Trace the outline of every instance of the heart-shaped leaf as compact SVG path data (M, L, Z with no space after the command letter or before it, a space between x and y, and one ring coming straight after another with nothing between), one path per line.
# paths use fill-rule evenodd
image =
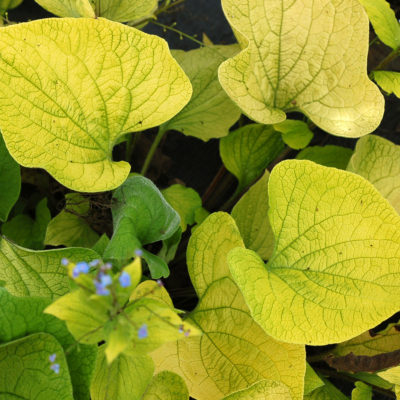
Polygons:
M247 42L247 46L242 52L222 64L219 70L219 77L221 84L228 94L251 119L264 124L275 124L285 120L287 111L300 111L307 115L315 124L326 131L336 135L348 137L360 137L375 130L382 118L384 110L384 100L378 88L368 79L366 67L369 37L369 28L368 19L358 0L351 0L344 2L333 0L324 0L316 2L312 0L295 0L291 1L273 0L243 0L223 0L222 3L226 17L231 25Z
M47 19L5 27L0 33L0 126L8 149L15 160L26 167L39 167L45 169L64 185L76 191L93 192L109 190L121 185L129 174L130 165L123 161L113 162L111 158L112 149L118 138L129 132L139 131L156 126L170 119L186 105L191 95L191 85L184 73L172 57L164 40L121 24L102 19L67 18L63 19Z
M204 335L166 344L152 353L158 371L167 370L175 372L183 377L189 389L190 395L198 400L218 399L243 389L263 379L280 381L289 387L293 400L302 400L305 368L304 347L279 342L267 336L251 317L240 293L230 276L227 263L227 254L233 248L243 246L239 232L232 218L226 213L217 213L208 217L195 231L190 240L187 253L189 274L200 300L196 308L190 315L187 321L199 327Z
M232 250L228 256L231 273L241 290L254 318L268 334L278 339L293 343L304 343L316 345L340 342L353 337L376 325L398 311L400 304L398 293L400 286L400 216L367 180L357 175L333 168L328 168L308 161L290 160L279 163L272 171L269 182L270 220L275 239L275 250L267 265L253 251L239 248Z

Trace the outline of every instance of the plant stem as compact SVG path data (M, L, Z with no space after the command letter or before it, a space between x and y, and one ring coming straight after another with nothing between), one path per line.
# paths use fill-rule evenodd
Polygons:
M164 136L167 131L161 126L160 125L157 135L154 140L146 157L145 161L141 170L141 173L144 177L147 172L156 150L160 142Z
M139 134L139 132L135 132L131 134L130 134L128 138L128 140L126 144L126 150L125 159L128 163L131 160L135 146L137 142Z
M381 70L387 65L399 56L400 50L400 49L395 49L397 50L394 50L385 57L373 70L370 74L370 75L375 71Z
M178 34L181 38L184 37L198 44L203 47L205 46L204 43L185 33L176 29L172 26L169 26L158 22L154 20L150 20L149 22L161 27L166 30L170 30Z

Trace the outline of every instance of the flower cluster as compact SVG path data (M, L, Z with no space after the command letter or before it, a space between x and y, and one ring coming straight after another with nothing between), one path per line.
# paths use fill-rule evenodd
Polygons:
M59 374L60 370L60 364L56 363L55 362L56 358L56 354L54 353L49 356L49 360L51 364L50 367L50 369L54 371L54 373Z

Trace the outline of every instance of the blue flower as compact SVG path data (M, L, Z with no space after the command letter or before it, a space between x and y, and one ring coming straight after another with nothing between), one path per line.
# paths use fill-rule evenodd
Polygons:
M144 324L139 328L138 333L138 338L140 339L144 339L148 337L148 329L147 324Z
M80 274L86 274L89 272L90 268L89 264L85 262L78 262L74 268L72 273L73 277L73 278L77 278Z
M102 272L100 272L94 282L96 289L96 293L99 295L109 295L110 292L106 287L112 284L112 277Z
M103 287L109 286L112 282L112 277L106 274L100 274L99 277L100 282Z
M110 293L110 291L103 286L100 282L95 281L94 283L96 287L96 294L103 296L109 295Z
M96 259L92 261L88 264L92 267L96 267L100 262L100 260Z
M49 356L49 360L51 363L55 363L54 362L56 358L56 353L54 353Z
M61 263L63 266L67 266L69 265L69 261L68 259L64 257L64 258L61 259Z
M139 249L136 249L134 252L137 257L141 257L143 254L143 250Z
M125 271L123 271L120 276L119 278L119 282L122 288L123 287L127 287L131 286L131 278L129 274Z
M53 363L50 367L50 369L54 371L57 374L59 374L60 368L60 364L56 363L54 365Z

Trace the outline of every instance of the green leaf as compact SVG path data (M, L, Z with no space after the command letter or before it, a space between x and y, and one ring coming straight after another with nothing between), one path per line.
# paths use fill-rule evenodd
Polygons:
M339 356L343 356L352 353L356 355L374 356L375 355L394 351L400 348L400 333L396 328L397 324L389 324L387 328L382 331L372 335L369 331L367 331L358 336L347 341L339 344L332 350L332 354Z
M10 155L0 133L0 220L5 221L7 220L9 213L19 197L21 186L20 168L18 165Z
M46 245L58 246L62 245L68 247L91 247L96 243L99 238L98 233L94 232L85 219L89 211L90 207L89 200L78 193L69 193L65 196L66 200L66 207L54 218L50 221L47 227L45 241Z
M120 186L129 175L130 165L123 161L113 162L111 158L113 145L120 137L127 133L144 130L161 124L171 118L185 106L191 95L191 85L184 73L172 57L164 40L121 24L102 19L71 18L67 19L48 19L7 26L0 31L0 124L5 142L13 158L23 166L44 168L63 185L77 191L90 192L106 191Z
M17 7L18 6L22 3L22 0L2 0L0 3L0 12L3 16L4 15L6 11Z
M314 135L305 122L297 120L286 120L282 122L273 126L275 130L282 133L282 139L287 145L293 149L298 150L302 149L308 146Z
M19 296L29 296L53 298L61 296L70 290L66 267L61 265L61 258L67 258L73 262L77 262L85 260L90 261L98 258L98 254L89 249L72 248L66 249L39 251L34 251L17 246L5 239L0 239L0 279L6 282L5 287L10 293Z
M169 371L164 371L154 376L147 389L142 399L143 400L189 400L189 395L188 390L184 381L180 376Z
M356 173L362 176L374 185L377 190L387 199L396 210L400 214L400 147L385 139L374 135L370 135L359 140L356 146L355 152L348 165L348 170Z
M274 246L274 238L271 226L268 217L269 204L268 203L268 187L269 173L267 170L261 179L249 189L249 190L239 201L232 210L232 216L235 220L240 232L246 247L258 253L262 259L267 260L272 255Z
M384 99L377 87L367 77L367 59L369 36L369 26L367 17L358 0L351 0L344 2L329 0L316 2L312 0L295 0L287 4L279 0L270 0L267 7L264 0L223 0L222 5L229 24L247 40L247 47L239 54L223 63L219 69L219 77L221 85L228 94L252 120L265 124L276 124L286 120L286 112L301 111L306 115L318 126L324 130L335 135L349 137L359 137L374 131L382 119L384 109Z
M294 400L302 399L305 368L305 358L304 347L278 342L267 336L253 320L238 289L230 277L226 258L230 249L243 245L239 232L232 218L226 213L215 213L208 217L195 231L190 240L187 253L189 274L200 300L195 310L191 312L190 317L186 320L199 327L203 332L202 337L194 337L166 344L152 353L158 371L169 370L182 376L188 386L190 395L198 400L217 399L246 388L263 379L281 381L288 386Z
M171 237L167 239L162 242L162 247L158 254L159 257L167 263L168 263L174 259L180 243L182 236L182 231L180 227Z
M279 398L281 400L291 400L293 399L287 386L279 382L268 380L261 380L248 388L229 395L222 400L274 400Z
M35 0L40 6L44 8L48 11L55 15L63 17L82 17L95 18L95 13L90 0Z
M107 362L104 352L104 346L99 348L99 353L97 358L94 376L91 385L90 393L92 400L117 399L120 400L132 400L141 399L146 389L152 378L154 367L151 358L147 356L136 356L133 351L127 351L122 354L110 365Z
M376 82L386 93L390 94L394 93L400 99L400 72L388 71L373 71L373 77Z
M296 158L300 160L309 160L314 162L328 167L332 167L342 169L346 169L346 168L353 153L351 149L339 146L331 145L327 145L325 146L315 146L309 147L299 152Z
M383 43L395 50L400 47L400 26L394 12L390 7L389 1L384 0L359 0L365 9L376 34Z
M378 376L378 375L367 372L360 372L353 374L348 374L353 378L358 379L377 387L380 387L387 390L392 390L393 388L393 384L392 384Z
M398 292L400 284L400 217L371 184L358 175L337 169L324 167L308 161L289 160L280 163L272 171L269 182L270 221L275 238L274 254L266 265L254 251L243 249L234 249L228 256L231 273L241 290L255 320L268 334L283 341L316 345L341 342L372 328L398 311L400 306Z
M360 381L355 383L355 387L352 392L351 399L354 400L372 400L372 387Z
M118 1L112 0L91 0L94 4L96 15L112 20L121 22L136 21L149 17L150 17L157 8L158 2L157 0L137 0L133 1L127 0Z
M2 306L0 310L0 343L8 342L25 336L40 332L45 332L54 336L66 352L67 361L74 390L74 400L87 400L89 391L89 384L91 375L93 371L96 353L96 347L83 345L76 346L76 343L63 322L52 316L43 313L43 311L50 301L49 299L30 297L15 297L11 295L4 289L0 289L0 303Z
M307 395L304 396L304 400L348 400L348 398L333 385L327 380L323 380L324 382L324 386L318 388L311 393Z
M38 333L0 346L0 397L6 400L17 399L44 400L52 399L69 400L73 400L72 388L67 366L63 351L60 345L54 337L48 334L42 333ZM59 366L59 374L50 369L51 364L48 357L53 354L56 354L56 361Z
M201 199L199 195L194 189L190 188L184 186L179 184L176 184L171 186L166 189L162 190L162 194L167 201L179 214L181 221L181 225L182 232L185 232L187 228L187 225L193 225L195 222L195 214L196 210L202 207L202 203Z
M241 191L261 175L264 170L281 152L285 148L280 134L275 131L272 127L255 124L251 124L238 129L220 140L220 155L225 166L239 181L237 192Z
M304 382L304 395L308 395L309 394L318 388L324 385L324 383L307 362L306 364L306 370Z
M239 119L241 113L239 109L226 94L223 90L218 80L218 68L220 64L228 58L236 54L239 49L237 45L230 45L228 46L220 46L204 47L186 52L179 50L174 50L173 55L188 76L193 86L193 94L191 100L182 111L162 126L162 130L177 130L187 135L196 137L204 141L208 141L209 139L222 137L227 135L231 126Z
M141 176L131 176L120 188L116 190L113 197L115 201L112 211L113 215L114 233L104 253L104 257L113 259L122 260L133 257L135 250L141 248L143 245L167 239L171 237L179 227L180 221L178 213L169 205L155 185L148 179ZM163 276L168 276L169 272L168 268L164 261L148 252L143 250L143 256L149 264L153 279Z
M92 249L100 255L102 256L110 241L107 235L107 234L104 233L93 246Z
M16 216L9 221L3 224L1 228L2 234L20 246L36 250L40 250L44 249L44 241L47 227L51 219L51 215L47 205L47 199L43 198L37 205L35 211L35 220L25 214L21 214Z

